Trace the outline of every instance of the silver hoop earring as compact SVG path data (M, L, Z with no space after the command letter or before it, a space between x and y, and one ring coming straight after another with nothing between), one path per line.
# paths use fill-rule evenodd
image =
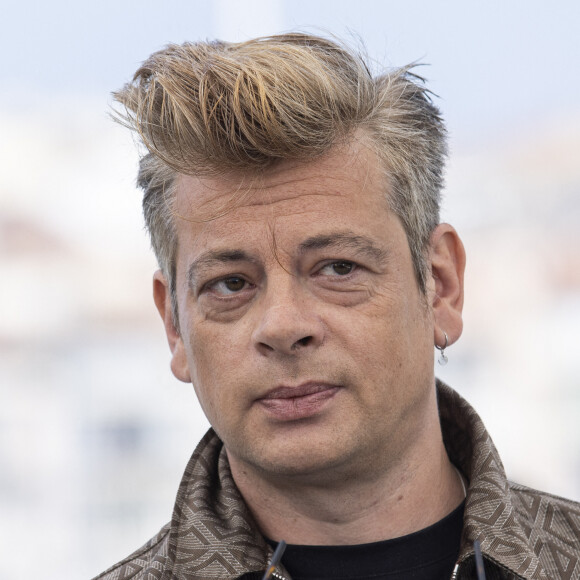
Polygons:
M435 344L435 346L440 352L439 359L438 357L438 362L441 366L445 366L448 362L448 358L445 354L445 349L447 348L448 344L448 336L445 331L444 333L445 343L443 346L438 346L440 345Z

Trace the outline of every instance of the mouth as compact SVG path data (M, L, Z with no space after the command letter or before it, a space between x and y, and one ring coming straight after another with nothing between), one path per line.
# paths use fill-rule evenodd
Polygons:
M272 389L256 402L273 418L282 421L293 421L310 417L319 414L340 389L337 385L319 382L310 382L295 386L280 386Z

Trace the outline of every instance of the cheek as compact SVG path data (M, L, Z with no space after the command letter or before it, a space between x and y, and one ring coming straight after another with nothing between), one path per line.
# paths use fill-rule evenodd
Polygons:
M365 374L377 376L401 377L413 371L421 361L430 358L424 354L430 352L433 333L429 314L419 297L387 291L373 297L372 301L361 308L343 310L335 317L331 335L342 343L342 349Z
M236 404L236 391L239 387L243 365L243 352L235 346L242 344L243 340L231 325L220 325L202 322L193 326L196 330L190 333L187 345L188 357L188 362L194 388L206 415L219 421L219 417L233 411Z

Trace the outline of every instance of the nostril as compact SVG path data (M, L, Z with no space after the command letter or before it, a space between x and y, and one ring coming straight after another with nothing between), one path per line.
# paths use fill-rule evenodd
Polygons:
M312 336L307 336L302 338L295 342L294 347L294 348L298 346L306 346L312 342L313 338Z

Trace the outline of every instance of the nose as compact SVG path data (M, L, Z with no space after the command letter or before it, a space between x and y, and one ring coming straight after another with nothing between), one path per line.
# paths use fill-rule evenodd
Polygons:
M270 287L263 299L263 303L260 307L259 318L252 336L255 346L262 354L267 355L276 353L291 356L301 354L322 344L325 332L323 322L312 297L299 287L298 283L292 283L287 280L284 289L278 285Z

